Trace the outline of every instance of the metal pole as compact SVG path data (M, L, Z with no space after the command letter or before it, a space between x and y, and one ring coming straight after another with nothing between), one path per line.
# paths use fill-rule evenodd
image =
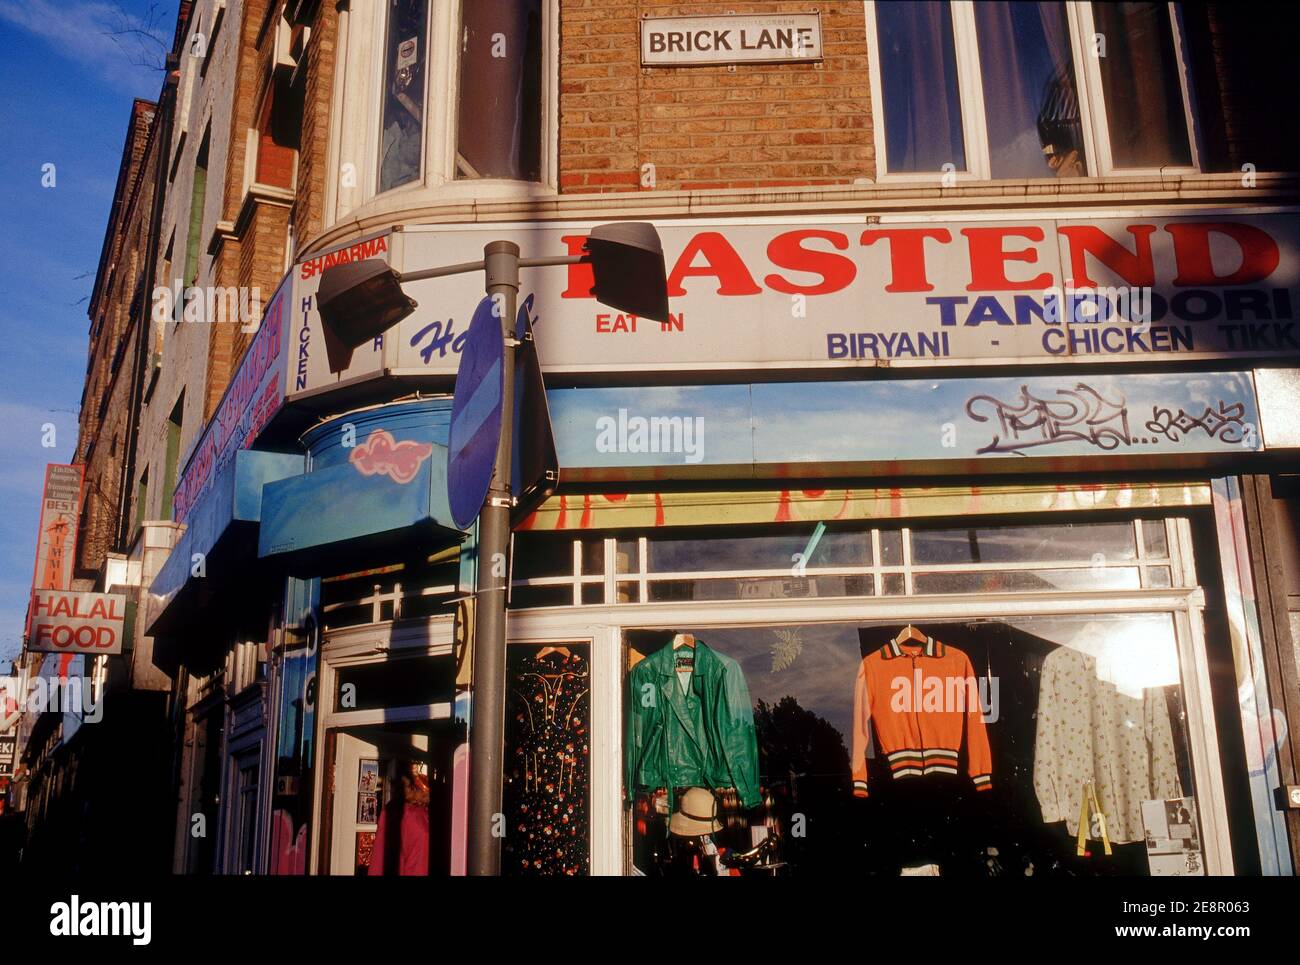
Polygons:
M473 659L467 871L472 876L494 876L500 874L501 836L506 830L502 810L506 676L506 600L510 528L512 443L514 402L515 315L519 282L519 246L509 241L494 241L485 246L486 293L499 305L503 344L503 368L502 425L490 488L479 518L478 568Z

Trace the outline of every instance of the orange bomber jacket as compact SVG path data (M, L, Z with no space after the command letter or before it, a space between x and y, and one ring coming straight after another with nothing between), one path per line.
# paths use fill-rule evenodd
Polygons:
M866 757L873 721L879 745L895 778L958 773L958 756L965 736L969 774L977 791L990 790L992 765L989 744L973 668L965 652L928 637L925 644L898 644L893 640L863 658L856 679L851 760L854 796L868 797Z

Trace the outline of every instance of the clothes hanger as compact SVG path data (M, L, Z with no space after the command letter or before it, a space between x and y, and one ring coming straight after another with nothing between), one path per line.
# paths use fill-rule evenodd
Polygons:
M684 646L691 649L694 649L696 641L693 635L679 633L674 636L671 647L675 650Z
M567 658L571 656L571 652L567 647L561 646L546 646L536 653L534 659L539 660L552 653L558 653Z
M909 641L915 641L921 643L925 643L928 637L920 632L909 623L893 640L897 646Z

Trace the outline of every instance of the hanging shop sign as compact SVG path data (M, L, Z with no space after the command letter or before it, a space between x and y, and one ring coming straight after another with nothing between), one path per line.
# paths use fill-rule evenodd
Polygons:
M674 67L763 63L815 62L822 60L821 16L817 13L802 14L699 16L644 18L641 22L641 62L643 66Z
M37 588L62 589L70 586L77 535L80 498L84 475L84 465L47 465L38 535L38 545L32 586Z
M659 227L669 271L670 320L662 324L611 310L595 301L589 265L531 271L537 307L548 320L537 344L544 371L568 373L841 369L887 366L919 367L1061 363L1168 363L1208 358L1300 358L1300 223L1294 214L1236 215L1208 213L1184 218L1007 219L866 224L859 218L754 223L736 219L665 223ZM474 305L481 296L482 277L469 275L409 283L403 288L420 306L389 334L391 374L453 376L469 318L453 306ZM414 269L455 263L495 238L517 242L524 258L582 252L587 225L407 226L398 268Z
M185 521L191 509L236 452L250 447L257 436L284 403L286 360L286 326L293 286L283 282L269 303L256 334L205 431L199 439L178 479L173 499L174 519Z
M28 649L39 652L62 653L120 654L123 647L123 630L126 612L125 595L37 589L33 591Z

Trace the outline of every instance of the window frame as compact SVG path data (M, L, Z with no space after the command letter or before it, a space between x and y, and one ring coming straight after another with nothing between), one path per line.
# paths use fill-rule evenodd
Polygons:
M1173 620L1184 704L1189 714L1189 746L1193 780L1192 791L1200 807L1208 875L1233 874L1234 864L1217 724L1210 701L1210 668L1202 616L1205 604L1204 589L1194 588L1113 592L1063 591L1053 594L1010 593L982 596L932 595L839 600L819 599L754 601L747 607L736 607L734 602L687 602L633 606L512 610L507 645L591 639L591 747L592 757L590 822L591 875L632 874L628 814L622 808L622 760L626 662L624 630L635 629L742 627L846 622L869 623L1044 616L1087 616L1102 606L1111 614L1165 613ZM1180 547L1190 550L1191 531L1186 519L1176 521Z
M1192 165L1171 165L1155 168L1119 168L1114 165L1099 63L1091 53L1091 39L1096 32L1091 1L1064 0L1077 88L1088 178L1201 173L1200 134L1193 109L1194 97L1179 9L1174 2L1164 4L1171 23L1175 59L1188 136ZM949 0L967 170L952 172L956 182L1007 181L992 176L976 23L973 0ZM875 0L863 0L874 140L878 182L932 183L943 177L944 171L898 172L889 171ZM1059 180L1047 171L1041 179Z
M408 195L453 200L472 198L514 198L558 193L559 42L559 0L542 0L543 92L541 107L541 176L538 182L496 178L457 179L455 175L459 98L461 15L460 0L428 0L429 17L425 43L426 61L421 175L408 183L380 192L379 187L379 152L382 139L383 76L387 51L385 45L389 5L383 0L360 0L341 12L338 45L338 82L334 86L327 189L327 227L355 218L364 208L402 208ZM342 183L342 167L353 163L355 183L347 188Z

